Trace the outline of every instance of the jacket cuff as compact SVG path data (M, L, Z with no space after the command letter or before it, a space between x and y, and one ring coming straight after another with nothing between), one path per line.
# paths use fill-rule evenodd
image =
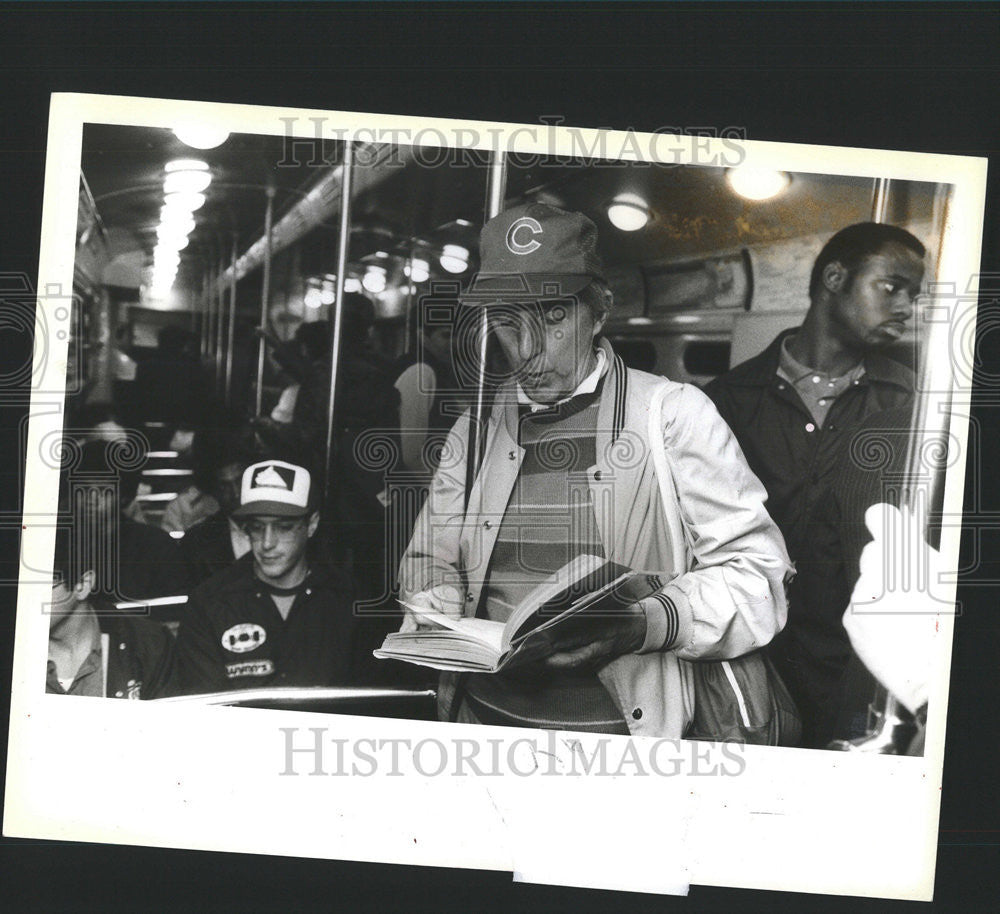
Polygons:
M641 601L646 619L646 635L643 644L637 653L641 654L673 650L690 641L692 624L690 607L684 595L676 588L669 586Z

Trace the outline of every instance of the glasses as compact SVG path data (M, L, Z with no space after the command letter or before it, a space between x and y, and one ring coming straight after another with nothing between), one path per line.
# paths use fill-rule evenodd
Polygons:
M565 321L572 311L576 300L571 298L537 300L515 304L503 302L489 307L487 311L489 324L494 331L513 331L525 327L536 327L557 325Z
M250 521L244 524L242 528L245 534L253 540L260 541L264 539L269 531L278 539L287 539L291 537L307 523L306 518L297 520L263 521Z

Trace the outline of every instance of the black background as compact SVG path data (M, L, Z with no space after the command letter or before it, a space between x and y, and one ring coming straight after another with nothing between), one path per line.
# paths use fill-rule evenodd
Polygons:
M748 138L990 156L990 178L983 269L1000 277L996 167L1000 166L1000 8L994 4L554 4L304 5L280 3L148 4L4 4L0 72L0 151L3 209L0 271L36 277L49 92L74 91L532 123L544 115L561 115L570 126L650 129L745 126ZM512 884L510 875L347 863L3 839L0 849L5 894L16 909L63 910L534 910L870 910L928 909L925 905L693 887L687 900ZM966 609L957 626L934 907L944 910L995 910L1000 829L995 786L997 623L996 589L977 587L996 564L995 544L985 537L980 569L970 572L960 594ZM982 425L983 484L969 474L985 512L994 509L998 424L987 401L1000 398L1000 385L986 377L1000 362L997 335L985 329L997 317L998 302L986 302L980 313L981 353L986 367L973 418ZM4 513L19 506L17 435L6 435L0 467ZM13 588L4 588L5 608L0 653L0 682L10 676ZM26 336L3 327L4 359L10 366L30 350ZM0 392L4 428L13 429L26 408L11 388ZM17 552L13 531L2 541L5 577ZM879 811L843 809L861 831ZM962 554L975 557L974 531L967 531ZM72 778L74 747L66 747L65 769ZM595 834L594 841L628 841L624 835Z

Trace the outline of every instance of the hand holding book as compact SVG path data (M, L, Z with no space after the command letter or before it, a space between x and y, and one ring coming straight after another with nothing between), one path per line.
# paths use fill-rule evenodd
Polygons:
M461 594L456 587L449 585L437 585L414 596L409 603L403 603L404 617L399 633L415 632L428 626L420 610L426 610L433 614L439 614L455 620L462 618L463 604Z
M617 656L639 650L645 637L645 616L640 601L664 585L655 574L636 572L596 556L582 554L537 588L514 612L505 624L489 620L457 617L461 596L456 588L440 585L412 597L409 605L403 604L408 615L400 632L390 634L375 655L381 658L393 658L446 670L496 672L504 668L542 661L555 669L598 665Z

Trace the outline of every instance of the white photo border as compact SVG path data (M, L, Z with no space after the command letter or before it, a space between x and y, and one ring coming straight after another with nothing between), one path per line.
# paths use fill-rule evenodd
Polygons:
M630 764L605 777L567 774L572 739L525 741L532 731L278 712L87 700L67 702L41 692L48 627L38 599L49 583L55 525L36 522L56 514L56 470L30 455L25 469L24 528L13 674L4 833L9 836L502 870L528 881L634 891L683 893L692 884L928 900L933 892L953 616L941 615L941 645L931 685L925 754L921 759L750 747L739 752L683 742L661 747L662 759L678 759L683 776L635 776ZM315 138L315 117L329 128L370 139L423 129L428 135L479 137L471 146L539 154L572 153L568 128L110 96L55 94L50 109L36 328L44 328L45 351L35 350L39 387L32 395L26 454L38 454L44 437L62 428L61 404L49 393L64 386L69 317L49 304L72 288L83 124L96 123L164 128L201 116L234 132ZM878 177L952 184L938 277L954 282L967 311L950 318L963 331L955 345L972 347L986 179L984 158L740 140L747 161L788 171ZM396 772L300 774L284 775L289 727L300 740L320 727L327 748L387 738L447 747L462 740L498 747L506 772L497 777L426 773L437 766L405 756ZM958 374L951 395L951 440L968 441L971 379ZM945 514L961 515L967 447L947 471ZM945 525L940 548L945 568L956 569L960 528ZM650 740L615 737L616 760L629 743L648 759ZM848 807L878 812L859 830L845 811ZM628 134L605 130L608 148L628 150ZM723 140L700 139L706 150L729 151ZM597 738L579 735L578 744L597 752ZM587 143L597 143L599 131L577 130ZM971 350L948 354L972 366ZM735 776L704 776L700 764Z

